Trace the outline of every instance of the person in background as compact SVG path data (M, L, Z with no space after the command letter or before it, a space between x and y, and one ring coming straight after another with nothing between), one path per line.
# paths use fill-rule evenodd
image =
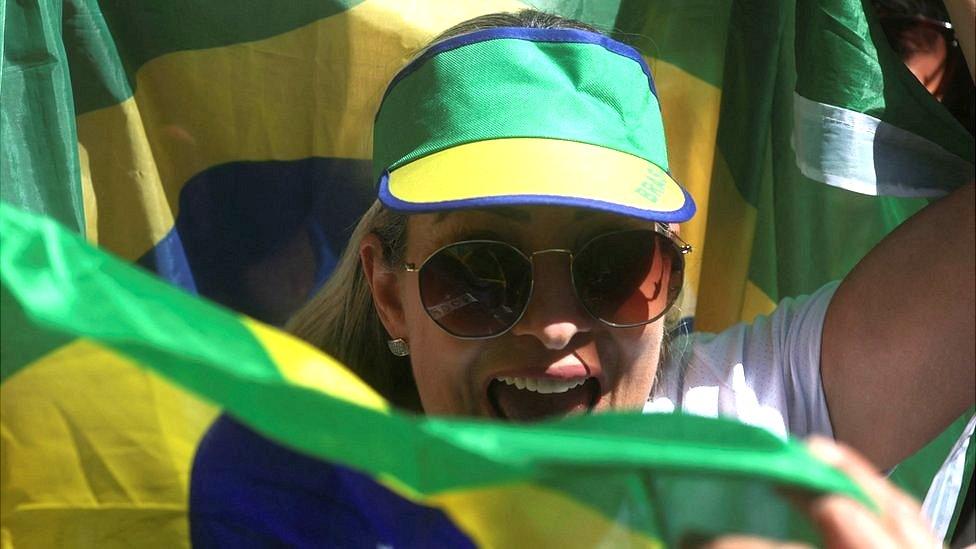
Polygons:
M946 5L938 0L874 0L873 6L890 45L927 91L940 101L970 134L974 134L974 113L976 109L976 88L973 84L956 30L950 20Z

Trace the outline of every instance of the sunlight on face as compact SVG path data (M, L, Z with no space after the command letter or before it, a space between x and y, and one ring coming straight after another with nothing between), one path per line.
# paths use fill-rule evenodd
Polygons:
M406 336L411 348L411 363L426 414L485 416L525 420L611 409L640 409L649 394L659 359L664 319L636 328L613 328L591 317L574 293L567 253L546 253L533 257L534 290L524 314L509 332L491 339L467 340L451 336L430 317L446 314L454 307L470 307L472 299L439 302L430 315L421 304L417 272L400 274L400 292L405 314ZM650 223L607 213L560 207L523 207L473 210L412 216L409 221L406 261L419 265L440 247L463 240L484 239L507 242L528 255L535 251L554 248L578 250L594 237L613 231L651 227ZM660 292L648 287L644 293L657 299ZM666 267L658 263L650 267L655 273Z

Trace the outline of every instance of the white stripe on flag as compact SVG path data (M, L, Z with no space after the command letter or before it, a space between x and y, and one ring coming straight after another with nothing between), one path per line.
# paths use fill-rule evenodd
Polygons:
M868 195L932 198L945 195L953 189L974 179L974 165L927 139L866 114L810 100L794 92L793 112L794 120L791 142L800 171L805 177L833 186Z
M976 414L970 420L935 476L923 502L922 508L923 514L927 517L939 539L944 539L960 497L966 497L961 492L965 469L966 453L976 428Z

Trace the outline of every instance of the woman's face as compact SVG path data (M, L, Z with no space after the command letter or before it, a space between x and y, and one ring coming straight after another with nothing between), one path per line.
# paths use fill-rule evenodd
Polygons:
M639 409L648 397L659 359L664 319L636 328L612 328L589 316L573 292L568 254L548 253L533 257L534 290L524 315L508 333L486 340L462 340L447 333L429 317L420 300L417 272L400 272L397 281L402 313L397 335L409 343L412 368L425 412L431 414L501 417L518 420L583 413L588 410ZM571 208L547 207L521 207L474 210L412 216L409 220L406 261L419 265L433 252L444 245L463 240L488 239L508 242L528 255L535 251L555 248L577 250L596 235L624 229L651 228L649 223L607 213Z

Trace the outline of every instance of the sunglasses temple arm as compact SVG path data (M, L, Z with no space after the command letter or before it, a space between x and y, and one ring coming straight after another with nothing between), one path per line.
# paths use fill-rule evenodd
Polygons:
M693 249L692 246L685 241L667 225L663 223L658 223L658 229L674 241L677 245L679 252L684 255L691 253Z

